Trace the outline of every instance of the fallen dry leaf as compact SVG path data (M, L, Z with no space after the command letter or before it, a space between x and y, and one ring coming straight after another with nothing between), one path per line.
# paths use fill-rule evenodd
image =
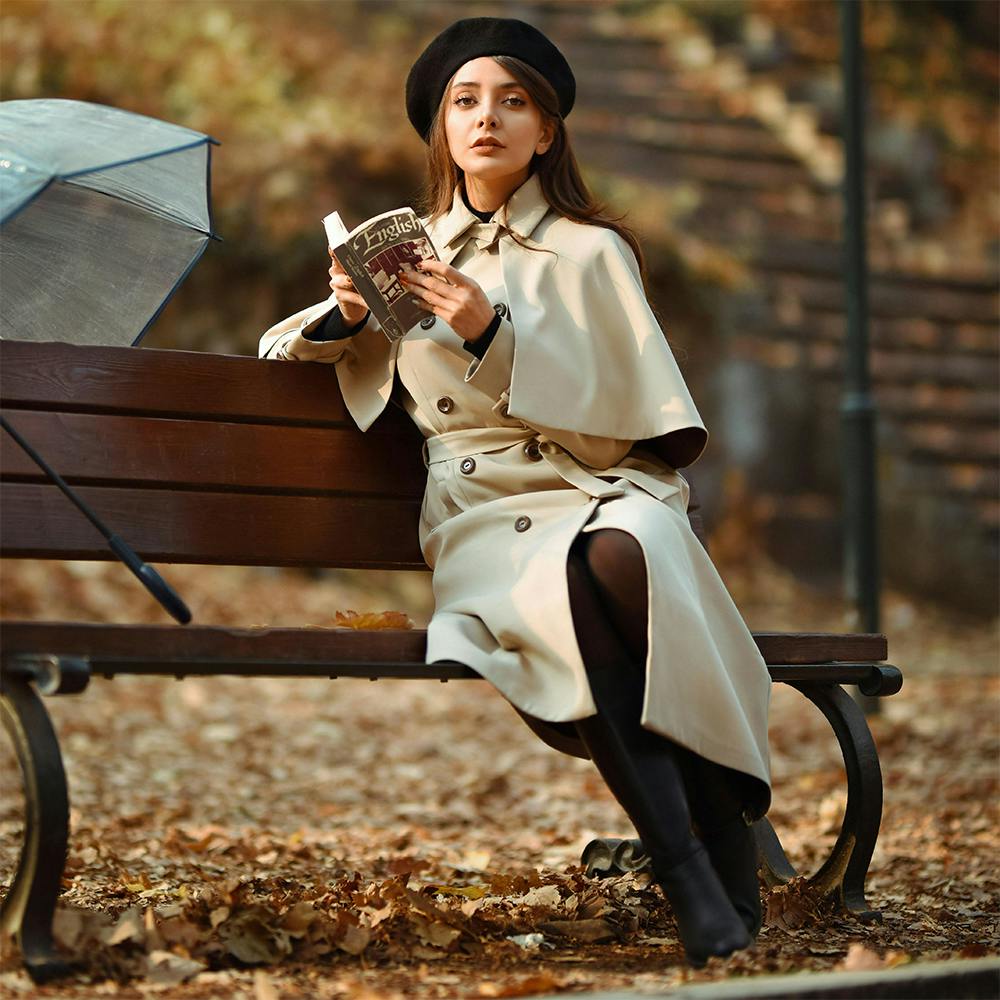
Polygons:
M259 969L254 969L254 1000L279 1000L279 994L271 978L265 970Z
M149 981L162 985L176 985L204 971L207 967L196 961L163 950L153 950L147 957L148 966L146 976Z
M558 920L545 922L539 925L542 931L559 935L563 937L586 942L596 942L610 940L617 936L616 931L605 920L592 918L574 921Z
M406 613L393 611L359 613L351 609L345 612L337 611L335 615L335 627L369 630L394 629L410 629L414 627L412 621Z
M541 973L503 984L488 982L479 985L479 995L486 997L508 998L513 997L526 997L550 992L560 989L560 982L554 977L547 973Z

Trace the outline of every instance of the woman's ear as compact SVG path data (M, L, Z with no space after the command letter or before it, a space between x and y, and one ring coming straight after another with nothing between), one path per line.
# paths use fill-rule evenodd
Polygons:
M548 151L554 141L555 131L555 126L548 122L544 127L542 135L536 144L535 151L536 155L541 155Z

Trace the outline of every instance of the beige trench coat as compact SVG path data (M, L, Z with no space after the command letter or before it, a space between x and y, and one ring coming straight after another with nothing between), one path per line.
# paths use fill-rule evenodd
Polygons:
M406 398L426 438L424 456L429 472L420 525L420 544L434 577L435 611L428 628L427 660L459 660L490 680L520 711L549 722L567 722L596 712L573 630L566 574L567 551L578 533L609 526L630 532L645 550L649 585L649 648L642 724L709 758L757 778L752 812L767 810L770 778L766 739L770 678L751 635L687 519L688 484L676 469L697 459L708 437L676 362L643 293L637 261L626 241L609 229L572 223L549 208L533 175L511 197L504 222L530 245L553 253L522 249L508 234L499 239L501 326L482 360L471 359L463 377L430 369L441 354L417 353L421 383L453 384L466 412L479 404L479 426L435 432L419 410L431 401ZM346 405L362 431L371 426L398 386L397 359L420 329L391 344L374 318L350 340L317 343L302 336L337 306L333 296L272 326L260 339L260 357L333 363ZM471 217L456 188L452 210L434 223L423 221L443 262L455 259ZM439 317L434 336L462 341ZM471 457L475 475L462 475Z

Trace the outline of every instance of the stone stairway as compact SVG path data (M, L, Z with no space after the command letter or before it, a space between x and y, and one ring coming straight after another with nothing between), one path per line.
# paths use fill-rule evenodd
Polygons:
M733 288L709 288L713 330L677 329L678 339L696 355L701 337L713 356L694 372L697 394L719 434L695 472L709 496L718 497L726 467L739 466L769 515L762 528L775 555L797 567L834 580L840 568L839 397L846 325L839 126L829 98L814 109L801 97L830 86L830 62L788 54L784 73L780 58L756 68L750 50L718 49L686 5L652 5L670 30L649 22L650 5L553 0L511 4L505 13L536 23L559 44L576 71L579 95L568 125L580 160L589 174L621 179L671 195L667 235L682 257L711 245L744 276ZM900 200L898 186L883 179L877 160L868 169L869 330L871 372L878 410L879 480L884 565L889 581L990 613L997 609L996 562L1000 552L998 281L988 247L931 253L948 236L952 218L942 218L936 231ZM644 219L640 200L627 219L647 237L665 220ZM462 8L469 16L496 13L491 4ZM458 16L453 5L442 5L439 24ZM669 325L672 310L666 301L659 306ZM868 131L877 135L882 122L872 121Z

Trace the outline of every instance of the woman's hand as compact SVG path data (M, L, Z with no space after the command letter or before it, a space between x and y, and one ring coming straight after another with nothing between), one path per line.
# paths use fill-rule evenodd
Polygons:
M427 259L418 262L416 266L423 273L405 272L400 276L406 287L434 314L443 318L462 339L473 342L479 338L494 318L495 311L481 287L473 280L455 268L440 261Z
M328 273L331 275L330 286L334 292L339 305L344 324L349 327L355 325L365 318L368 311L368 307L364 300L357 291L352 280L346 273L333 253L332 248L328 247L328 252L331 258L331 266Z

